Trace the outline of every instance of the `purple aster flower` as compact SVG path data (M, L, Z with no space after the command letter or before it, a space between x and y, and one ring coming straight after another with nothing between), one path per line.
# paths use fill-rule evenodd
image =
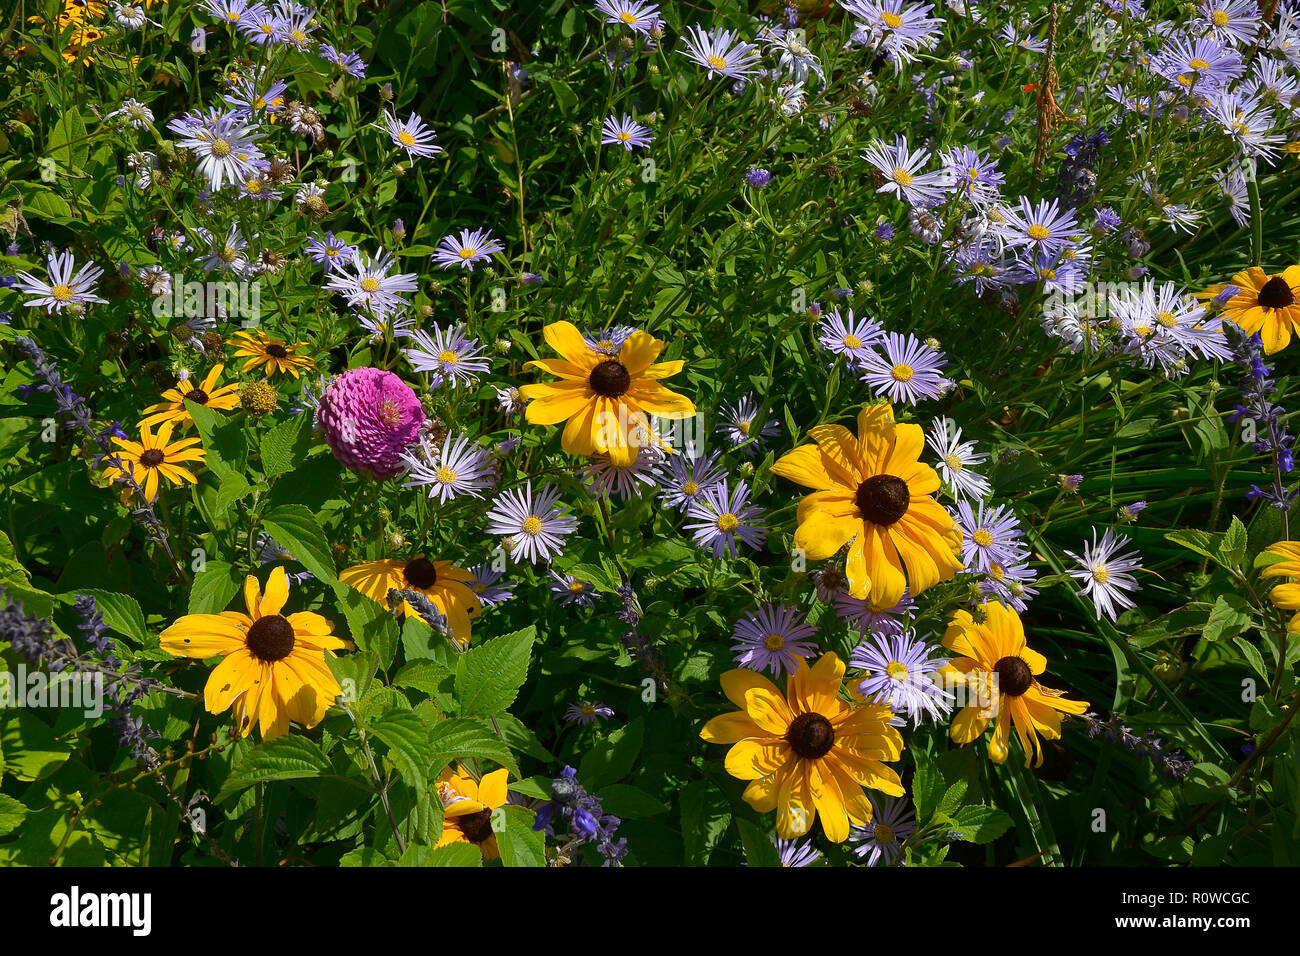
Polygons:
M741 667L760 672L767 671L777 677L783 672L793 675L798 669L798 662L816 654L818 649L816 643L809 640L816 634L816 629L807 623L803 616L793 608L782 604L769 603L752 612L747 612L736 625L732 635L736 641L731 648L735 655L734 660Z
M245 113L237 110L225 112L213 110L206 116L196 112L171 121L167 128L177 135L177 147L191 152L198 158L198 170L205 177L212 191L220 190L226 182L239 183L256 169L256 162L264 159L264 155L255 144L263 135Z
M951 175L943 168L925 173L919 171L929 162L930 154L925 149L910 150L905 136L899 135L892 147L879 140L870 142L860 157L877 169L884 178L884 183L876 191L880 193L890 192L914 206L929 208L939 205L953 185Z
M595 7L606 16L605 22L617 26L626 27L633 32L646 35L660 22L658 5L640 0L596 0Z
M845 619L862 631L878 635L896 635L904 633L907 623L915 617L915 602L906 591L898 603L888 609L872 604L868 598L854 598L846 592L835 594L835 609L838 616Z
M821 858L821 854L808 838L792 840L784 840L774 836L774 841L782 867L792 868L809 866Z
M1075 211L1071 209L1060 210L1057 200L1043 201L1034 206L1027 197L1021 196L1019 209L1008 206L1001 207L1000 211L1003 221L998 230L1007 245L1014 248L1025 247L1054 256L1059 256L1069 242L1077 241L1083 237L1083 230L1078 227Z
M975 206L984 208L998 200L1000 187L1005 183L1005 177L998 171L996 161L972 150L968 147L955 147L940 154L940 160L958 194L964 196Z
M856 689L863 698L887 705L896 713L906 713L916 727L925 716L938 721L951 710L954 696L934 681L934 675L948 664L948 659L931 657L938 650L909 629L900 634L870 635L855 647L850 657L849 666L869 671L868 675L856 682Z
M905 799L878 794L867 794L873 809L872 821L863 826L852 825L849 840L854 844L853 852L865 861L868 866L875 866L882 862L890 866L902 856L902 846L915 830L916 824L914 811Z
M888 241L893 239L896 233L894 226L888 222L881 222L876 227L873 234L877 240L884 241Z
M459 237L448 236L443 239L431 257L435 263L446 268L460 266L472 271L474 262L490 261L492 255L504 251L504 246L493 238L490 229L480 229L472 232L466 229L461 231Z
M562 607L575 603L582 607L591 607L595 599L602 596L591 583L568 574L564 574L551 570L549 573L551 580L550 588Z
M482 563L467 569L475 576L467 585L485 607L496 605L504 602L513 597L514 582L502 581L505 570L494 570L489 563Z
M884 337L884 328L880 322L867 316L856 318L852 309L847 311L847 318L842 317L838 309L832 309L818 326L818 337L821 347L836 355L843 356L850 367L858 366Z
M594 333L589 330L582 336L587 348L598 355L611 356L617 356L626 340L637 330L635 326L615 325L606 328Z
M415 273L389 275L396 265L396 259L381 248L373 258L355 249L349 259L341 262L337 257L328 273L323 288L340 293L346 298L349 307L358 310L365 309L382 318L408 305L409 301L397 293L417 291L418 283Z
M744 177L746 183L751 187L756 189L760 189L764 188L771 183L774 177L767 169L751 166Z
M1027 610L1028 604L1039 592L1031 586L1037 579L1037 574L1025 560L1005 567L997 564L991 565L985 578L980 581L979 590L982 597L986 600L991 598L1021 613Z
M600 718L610 718L615 716L613 709L597 702L583 702L569 705L563 716L565 722L581 725L588 725Z
M44 308L47 313L60 313L65 309L72 309L75 313L84 310L85 305L91 303L103 303L107 301L95 294L95 283L103 274L103 269L90 263L84 264L74 273L75 260L71 250L60 253L50 253L47 260L48 282L44 282L25 272L17 273L14 285L22 292L36 297L23 302L25 306Z
M968 501L959 501L956 506L956 524L963 534L962 557L967 569L987 572L993 564L1005 565L1014 564L1022 557L1024 550L1019 520L1008 505L993 506L982 501L975 507Z
M742 398L731 406L723 406L722 420L717 427L717 434L727 440L734 450L742 447L746 456L751 456L763 449L766 445L766 439L779 433L780 427L777 419L771 419L760 425L761 411L756 399L751 395Z
M435 144L436 135L417 114L412 111L406 121L399 121L395 115L387 112L384 115L384 126L380 127L388 132L394 145L404 149L410 159L432 157L445 151Z
M650 129L633 121L629 114L624 114L621 119L611 116L604 121L601 141L602 145L611 145L622 146L628 152L648 146L654 138Z
M486 515L489 533L508 536L502 544L516 561L528 560L532 563L550 560L561 553L565 538L577 528L578 520L557 504L561 492L553 487L544 487L534 496L530 479L524 487L516 487L501 494Z
M1109 206L1101 206L1094 209L1094 220L1095 228L1101 233L1106 234L1114 231L1122 225L1122 221L1118 214Z
M871 387L876 394L894 403L914 404L923 399L935 399L941 397L952 383L940 373L946 362L944 354L924 341L909 334L888 333L881 342L864 357L861 364L861 379Z
M702 493L688 505L686 512L688 523L686 529L693 532L693 539L698 546L709 548L716 559L729 553L733 556L738 555L737 538L752 550L760 550L766 537L766 528L762 520L764 510L747 504L751 488L742 480L737 483L734 492L729 491L729 482L725 479Z
M578 474L587 486L589 493L598 498L607 498L614 494L626 501L640 496L644 486L654 488L656 480L653 468L656 458L644 447L629 464L620 467L614 464L606 452L595 456L591 464L583 467Z
M739 39L736 31L723 30L711 34L698 25L691 25L684 36L686 47L681 53L707 69L709 78L718 75L735 80L744 79L757 71L761 55L756 47Z
M484 354L477 339L466 336L462 325L445 330L435 322L432 333L417 329L410 337L416 346L402 350L414 370L432 372L431 387L436 388L448 382L453 387L468 386L476 382L479 374L486 373L490 367L490 361Z
M705 491L715 486L726 478L726 473L719 463L719 453L715 452L706 456L678 454L672 455L659 465L657 479L661 489L659 497L665 505L679 509L690 505Z

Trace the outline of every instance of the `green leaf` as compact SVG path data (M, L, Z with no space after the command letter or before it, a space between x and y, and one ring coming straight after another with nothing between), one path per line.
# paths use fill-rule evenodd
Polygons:
M1185 780L1182 789L1184 797L1189 804L1198 804L1219 802L1230 797L1230 791L1228 787L1229 775L1227 771L1218 765L1210 763L1199 763L1194 765Z
M138 644L147 643L148 637L144 616L139 603L136 599L124 594L93 588L88 589L78 588L75 594L86 594L94 597L99 609L103 615L105 624L113 631ZM70 602L74 597L74 592L68 592L63 598Z
M625 784L612 784L602 789L596 794L601 800L606 812L625 819L641 819L656 816L668 812L669 807L661 801L641 788Z
M1268 671L1263 658L1258 649L1241 636L1233 638L1234 643L1240 648L1247 661L1255 672L1267 681L1269 677Z
M1181 529L1177 531L1165 534L1165 539L1204 556L1218 561L1218 553L1222 545L1224 535L1211 533L1195 529Z
M233 473L242 473L247 458L247 445L239 421L228 419L217 412L187 399L184 404L192 416L206 452L204 463L221 481Z
M15 799L0 793L0 837L9 835L21 824L25 816L30 812L27 806Z
M387 670L395 656L398 639L397 624L392 614L366 596L339 582L335 587L337 603L346 618L351 636L358 648L375 653L381 665Z
M544 833L532 829L536 817L535 812L523 807L506 805L493 812L492 818L502 862L506 867L542 867L546 865ZM501 829L497 828L498 823L502 824Z
M593 745L582 758L578 772L578 777L589 791L596 792L626 776L632 769L640 753L644 735L645 721L643 717L637 717L624 726L611 732L606 739Z
M188 614L218 613L228 608L230 602L241 589L244 579L231 564L214 560L205 562L204 569L196 574L189 596Z
M305 459L312 445L313 416L306 414L301 414L277 425L263 435L260 446L262 470L268 478L290 472Z
M218 803L260 781L272 781L318 777L332 773L332 766L318 745L305 737L289 734L262 743L250 749L235 767L222 785L214 801Z
M410 846L401 859L399 865L404 866L437 867L482 867L482 853L478 846L458 842L436 849L423 846Z
M703 867L729 825L732 817L731 805L725 794L715 785L707 781L693 781L681 791L681 823L686 865Z
M401 668L393 678L393 687L408 687L422 692L432 697L442 692L442 683L453 675L453 671L440 663L429 659L418 659L409 662Z
M926 760L918 753L916 757L917 765L912 785L913 797L916 808L918 819L923 821L928 819L938 805L945 792L945 783L941 773L933 762Z
M463 716L487 716L506 710L514 701L526 678L536 631L536 627L531 625L525 629L495 638L465 652L457 661L455 691Z
M35 781L48 776L64 765L73 749L73 738L67 737L59 738L52 727L29 710L21 708L0 709L0 752L5 755L4 772L25 781ZM27 687L16 687L16 676L5 674L0 681L13 680L8 686L14 696L27 693Z
M738 817L736 821L741 838L747 862L751 867L782 867L778 850L773 842L765 832L749 821Z
M454 761L461 761L473 758L483 758L491 760L510 769L515 776L519 776L518 766L508 747L493 731L488 725L474 718L454 718L440 722L430 729L428 737L431 759L430 776L434 776Z
M1234 594L1219 594L1216 599L1203 630L1203 635L1207 641L1214 642L1225 636L1234 637L1251 625L1251 609L1249 603L1243 598Z
M993 807L978 805L962 807L954 816L954 829L961 832L967 841L978 844L989 843L1004 834L1011 826L1013 822L1011 817L1003 811Z
M946 790L937 808L939 812L952 816L957 813L968 790L968 782L964 777L959 779Z
M48 154L59 166L73 170L84 167L88 156L87 130L79 111L75 106L64 112L52 127L47 144Z
M396 709L388 712L369 726L370 733L389 747L389 756L393 761L402 777L418 794L424 792L428 784L429 751L428 746L428 729L423 721L413 712Z
M1247 528L1234 514L1217 553L1218 560L1226 567L1233 568L1239 568L1246 556L1248 540Z
M332 584L337 582L334 560L328 539L310 510L303 505L287 504L272 508L262 517L262 522L267 531L282 546L293 554L296 560L322 582Z

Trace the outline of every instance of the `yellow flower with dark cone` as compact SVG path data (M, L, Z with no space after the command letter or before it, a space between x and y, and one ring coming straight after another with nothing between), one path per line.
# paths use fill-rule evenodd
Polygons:
M1265 552L1283 559L1264 568L1260 575L1265 578L1286 577L1294 580L1278 584L1271 589L1268 596L1270 601L1280 609L1300 612L1300 580L1300 558L1300 541L1279 541L1267 547ZM1300 613L1292 616L1287 629L1293 632L1300 631Z
M246 577L244 592L247 614L233 611L185 615L159 635L162 648L173 655L202 659L220 655L224 659L210 673L204 692L206 710L215 714L232 707L241 736L247 736L257 724L263 741L286 734L291 721L310 728L318 724L343 690L326 663L325 655L349 645L333 635L331 623L319 614L304 611L286 615L281 614L289 596L287 574L282 566L271 571L264 595L255 576Z
M545 341L563 358L535 360L526 364L559 377L560 381L521 386L520 395L527 400L526 417L530 423L545 425L565 423L561 441L564 451L583 456L607 453L614 467L626 467L636 459L641 447L655 440L648 416L672 420L692 417L697 411L690 400L658 383L682 371L683 360L655 363L665 343L638 329L626 338L619 349L595 352L572 323L563 321L550 324L544 330Z
M193 419L185 404L186 399L211 409L225 411L235 408L240 402L239 386L234 383L218 387L217 382L225 366L219 363L213 367L197 387L189 378L177 382L177 386L162 393L162 401L143 410L146 416L139 424L152 426L165 422L172 422L177 425L193 424Z
M1050 740L1060 739L1061 713L1082 714L1088 709L1089 702L1065 699L1062 692L1040 684L1036 679L1046 671L1045 656L1027 647L1023 626L1017 613L996 601L981 606L985 620L977 623L972 614L962 609L955 613L941 643L959 656L939 672L940 678L964 689L966 705L957 712L950 728L950 738L959 745L974 741L993 721L995 730L988 746L988 756L997 764L1007 760L1010 730L1013 725L1025 755L1025 766L1041 766L1043 757L1040 735Z
M508 795L507 784L508 770L502 768L487 774L477 781L465 771L462 766L457 771L447 768L440 777L437 788L444 805L444 822L442 834L435 848L439 848L455 843L468 843L478 847L484 860L496 859L500 855L495 833L492 827L492 812L506 804Z
M310 356L297 354L297 350L309 347L307 342L298 342L291 346L280 340L274 339L258 328L237 333L227 344L237 346L234 356L249 356L241 371L245 373L264 366L267 376L287 372L298 378L301 371L315 370L316 363Z
M160 474L173 484L196 483L197 477L180 463L191 462L202 462L206 454L203 448L195 447L201 440L196 436L171 442L174 424L168 421L154 434L147 425L142 424L140 442L115 437L111 440L119 447L118 456L125 468L110 465L102 472L105 478L113 480L127 471L140 487L147 501L152 502L157 498Z
M1271 354L1284 349L1300 326L1300 265L1294 265L1271 277L1259 267L1251 267L1233 277L1231 284L1239 290L1224 306L1221 317L1237 324L1248 334L1259 332L1266 352ZM1198 298L1209 299L1219 295L1227 285L1218 285L1198 294Z
M817 490L800 501L794 545L812 560L828 559L851 541L845 571L850 595L886 609L899 603L906 588L913 597L941 581L950 580L963 565L960 558L961 534L950 515L930 496L941 487L938 473L918 459L924 447L924 431L916 424L896 424L891 405L886 403L864 406L857 418L857 437L841 425L819 425L808 432L816 444L802 445L773 464L772 473Z
M472 621L481 614L482 604L467 582L474 581L474 574L447 561L432 561L422 554L408 559L385 559L363 563L344 570L340 575L340 580L378 603L388 607L387 594L391 589L410 589L425 595L448 620L454 642L463 649L470 644ZM402 615L417 614L409 602L403 600Z
M797 670L790 675L785 696L768 678L748 669L732 669L721 676L723 692L741 710L712 718L700 733L705 741L732 745L724 764L730 775L750 782L742 796L760 814L776 810L777 833L785 840L806 834L818 817L828 839L839 844L848 837L851 823L863 825L872 819L872 808L863 788L875 789L892 796L904 795L898 774L881 762L899 759L904 745L900 733L888 724L893 712L888 707L867 703L854 706L838 697L846 667L835 653L827 653L811 668L800 658Z

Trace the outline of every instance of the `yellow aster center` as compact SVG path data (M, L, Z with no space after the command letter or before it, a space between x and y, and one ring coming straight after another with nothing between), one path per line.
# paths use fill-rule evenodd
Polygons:
M361 290L368 293L374 293L380 289L380 281L373 277L367 277L360 280L358 284Z
M1040 268L1040 277L1046 280L1050 280L1055 278L1056 274L1055 270L1049 267Z
M588 703L581 706L581 713L585 716L594 716L596 709L594 705Z
M324 250L326 255L333 257L337 256L340 251L337 247L327 246Z
M995 580L1000 581L1004 579L1005 575L1005 570L997 563L992 564L988 573Z
M739 523L738 519L733 513L726 513L719 516L716 522L718 529L726 533L732 532L738 527Z
M231 153L232 149L231 145L225 139L214 139L211 144L210 149L211 154L219 158L223 158L227 156Z
M860 348L863 344L862 340L855 335L849 334L844 337L842 341L847 348L854 349Z
M902 18L897 14L892 12L884 11L881 16L883 24L890 29L898 29L902 24Z
M993 535L985 528L979 528L973 533L972 538L975 544L981 547L988 547L993 544L994 539Z
M254 179L245 180L244 186L247 192L254 194L259 194L263 188L263 184L260 180Z
M1027 235L1031 238L1037 240L1041 240L1050 237L1050 231L1043 225L1035 223L1030 225L1026 231Z
M66 302L72 300L74 296L74 290L68 285L64 284L60 284L53 287L50 293L53 298L60 302Z
M228 20L232 21L239 21L241 14L238 12L227 12L226 16Z
M264 109L267 105L265 99L261 97L257 97L254 101L253 105L257 109Z
M903 663L896 661L891 661L885 668L886 675L891 679L900 681L908 679L909 673L908 668Z
M438 481L443 484L453 484L457 479L456 473L453 469L443 466L437 468L435 475Z
M873 836L877 843L894 843L896 839L893 828L884 823L878 823L874 825Z
M298 29L294 29L291 33L291 38L298 44L306 43L307 38L304 32Z
M1165 328L1173 328L1177 326L1177 319L1172 313L1166 310L1157 311L1156 318L1156 323Z
M236 258L238 253L234 247L228 245L223 247L219 254L219 258L224 262L229 263L233 262Z
M1212 23L1217 27L1223 27L1227 25L1229 21L1229 17L1226 11L1220 9L1216 9L1212 13L1210 18Z
M1006 219L1004 215L994 208L987 213L987 219L992 223L1005 223Z
M470 259L476 255L476 249L470 247L462 248L459 252L459 257L463 260Z
M745 436L749 436L752 428L752 420L744 420L739 422L737 426L739 431Z
M573 593L581 593L584 589L584 583L576 579L568 584L568 589Z
M909 365L900 363L893 366L891 370L891 376L895 381L902 382L909 382L914 376L914 369Z
M785 639L783 635L775 633L771 633L765 638L764 645L768 651L779 651L785 646Z
M893 170L892 177L894 182L902 186L907 186L911 185L913 178L911 174L905 169L900 167Z
M960 471L964 468L963 462L959 459L955 453L951 453L945 456L944 461L945 465L951 470L955 472Z
M1232 127L1234 133L1244 136L1250 132L1249 126L1239 119L1233 122Z
M624 23L630 25L635 25L637 22L637 18L633 12L629 11L624 11L619 14L619 19Z
M699 492L700 487L695 481L688 480L683 485L681 490L688 495L693 495Z
M1104 584L1108 582L1110 578L1110 572L1108 566L1100 562L1093 565L1090 569L1093 579L1100 584Z
M617 139L623 142L628 142L631 138L631 134L626 131L620 131L617 135Z
M1208 62L1203 59L1198 58L1194 58L1189 61L1189 65L1196 70L1208 69L1210 65Z
M410 132L404 129L405 130L400 131L397 138L401 145L409 147L415 145L415 138Z
M265 34L271 34L274 30L274 24L266 23L262 23L259 27L261 31Z
M707 59L709 66L717 70L722 70L726 69L728 65L726 59L715 54L716 55L710 55Z
M439 355L439 361L444 364L453 365L459 364L459 356L457 352L450 350L443 350Z
M1135 326L1135 332L1142 336L1150 335L1153 331L1152 326L1143 324L1145 325L1141 325Z
M530 515L521 523L521 529L526 535L535 536L540 533L543 527L543 522L537 515Z

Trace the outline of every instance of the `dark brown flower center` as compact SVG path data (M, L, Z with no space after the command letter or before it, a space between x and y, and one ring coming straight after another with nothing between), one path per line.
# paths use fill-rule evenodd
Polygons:
M288 352L284 346L277 344L267 345L265 351L267 355L278 359L282 359L288 357Z
M481 844L493 835L491 823L491 811L487 809L455 818L466 839L472 844Z
M155 468L165 461L165 456L162 450L155 448L151 448L146 450L141 454L140 459L141 464L149 468Z
M201 405L206 405L209 400L209 396L205 391L195 388L184 395L185 399L189 400Z
M616 398L627 392L631 383L631 377L625 366L618 361L608 360L602 362L593 369L589 378L589 384L593 391L599 395L610 398Z
M1258 302L1261 307L1273 309L1279 309L1293 305L1296 301L1296 297L1293 291L1283 276L1279 275L1268 280L1258 293Z
M1021 696L1035 683L1029 666L1022 658L1015 656L1000 658L995 665L993 669L998 678L998 686L1000 693L1014 697Z
M858 488L854 499L863 519L877 525L891 525L899 520L906 514L910 501L910 493L907 483L900 478L890 475L877 475L863 481Z
M257 620L248 630L245 637L247 648L261 661L271 663L281 660L291 653L295 645L295 638L293 626L281 615L267 615Z
M785 738L798 757L805 759L818 759L831 750L835 740L835 732L829 720L819 714L810 712L798 715L791 723Z
M418 589L427 589L433 586L437 580L437 573L434 564L426 558L421 557L408 562L404 569L404 577L408 585Z

